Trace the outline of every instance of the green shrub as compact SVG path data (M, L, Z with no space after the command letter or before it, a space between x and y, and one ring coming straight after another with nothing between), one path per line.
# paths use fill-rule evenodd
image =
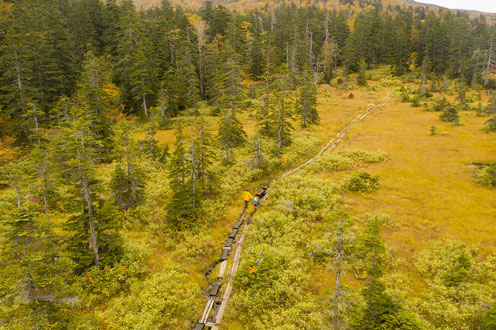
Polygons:
M430 130L430 135L435 135L437 134L436 130L436 126L432 126Z
M124 248L124 254L120 262L112 267L107 267L100 269L94 267L87 272L82 279L81 284L83 291L82 299L85 306L93 306L104 301L113 296L121 292L128 290L131 282L144 274L146 270L145 266L145 262L150 252L143 246L127 242Z
M400 86L403 84L402 80L396 77L385 77L380 80L382 85L387 87L392 86Z
M492 118L486 122L484 127L484 131L489 132L495 132L496 130L496 120Z
M358 149L344 149L338 152L338 154L343 156L351 158L354 160L369 163L375 163L383 161L387 158L387 154L384 152L371 152Z
M420 107L420 105L421 105L419 96L415 96L412 100L411 102L411 106L414 107Z
M193 235L189 232L181 242L178 253L182 258L182 260L191 262L196 263L213 254L217 248L214 244L210 236Z
M480 170L476 173L476 181L484 185L491 187L496 187L496 162L491 165L485 167Z
M361 163L374 163L386 160L386 154L383 152L370 152L357 149L345 149L337 152L330 152L322 154L318 157L309 165L303 169L303 172L316 173L324 171L337 171L355 168Z
M460 119L458 111L455 107L449 107L439 116L440 120L447 122L450 122L456 125L459 125L460 123Z
M366 172L359 172L354 174L345 182L344 187L348 190L354 192L367 192L372 191L378 189L379 181L379 176L373 176Z
M167 262L162 267L162 271L141 281L135 281L131 287L130 293L114 299L98 314L99 324L91 328L112 329L185 329L191 326L197 313L201 309L205 299L200 293L201 289L197 282L191 280L190 274L177 270L174 264Z
M483 330L491 330L496 329L496 303L493 303L491 307L484 313L481 319L481 324L480 328Z
M442 97L440 98L436 98L434 103L433 106L433 110L436 111L443 111L452 106L445 96Z
M352 93L350 93L348 97L350 99L354 99L354 94Z
M401 94L401 101L402 103L406 103L411 101L411 99L407 91L406 91Z

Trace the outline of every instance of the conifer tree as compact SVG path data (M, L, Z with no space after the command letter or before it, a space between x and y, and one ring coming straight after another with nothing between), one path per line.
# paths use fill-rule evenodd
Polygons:
M303 128L310 124L314 124L319 121L319 117L316 109L317 95L317 88L312 80L312 74L309 65L307 65L304 70L302 80L302 85L300 88L299 96L296 109L298 115L301 119Z
M225 161L227 164L232 162L233 158L231 153L231 149L244 143L246 139L246 134L243 129L241 122L238 120L233 112L226 109L223 113L219 127L218 132L218 140L224 151L225 157Z
M17 207L21 209L22 202L23 190L26 189L25 183L27 183L29 176L29 164L28 160L24 159L18 159L20 160L12 161L4 165L0 169L0 177L1 183L11 188L15 191L16 195Z
M121 129L118 135L119 144L123 150L125 157L125 167L123 170L120 164L117 166L113 174L110 186L114 194L114 201L117 206L122 209L127 209L136 206L144 200L144 191L145 187L144 178L144 174L135 163L136 147L134 139L130 136L131 126L129 122L123 121L121 124Z
M275 71L275 57L273 43L273 31L266 34L264 45L265 66L263 76L263 86L264 86L262 103L257 118L259 122L260 126L260 132L265 135L270 135L274 132L271 132L271 122L269 118L274 101L273 98L274 85Z
M355 233L352 228L353 222L347 213L339 212L331 219L335 221L332 226L334 232L333 236L331 253L332 257L332 267L336 270L335 285L335 291L331 302L332 308L331 316L333 329L340 329L345 328L343 318L347 303L345 296L345 289L341 281L341 277L344 272L350 265L353 261L353 257L355 245Z
M361 59L359 63L359 71L358 75L357 80L358 85L362 86L366 86L367 85L366 74L365 72L366 68L366 63L364 59Z
M184 139L179 121L176 133L176 139L175 150L172 154L169 164L169 183L173 192L166 204L167 216L168 223L178 229L185 229L190 227L195 221L200 214L202 205L196 186L196 177L199 154L196 149L193 137L193 146L194 150L190 150L190 156L188 160L188 153L186 149L186 142Z
M256 80L263 74L264 58L262 51L262 44L260 35L255 37L251 44L250 51L250 73L252 78Z
M378 217L373 217L369 222L361 238L361 250L367 262L367 272L369 276L368 282L362 292L366 302L366 305L361 315L354 322L351 326L352 329L375 329L379 328L386 329L421 329L412 315L390 297L386 292L386 286L380 279L383 274L381 262L385 247L381 240L380 235L382 220Z
M191 109L194 116L198 118L199 87L198 89L199 81L195 69L193 56L190 48L191 46L185 41L181 46L180 52L178 53L177 70L178 87L181 94L183 94L184 106Z
M70 178L74 185L69 186L71 194L67 201L69 206L77 213L68 220L67 228L70 233L69 247L73 258L78 264L79 272L92 265L100 266L101 252L104 250L105 264L109 264L118 253L119 247L119 237L116 231L114 220L115 215L110 208L102 208L96 205L98 198L97 194L98 186L98 181L95 176L95 161L99 143L91 129L93 112L89 109L87 104L83 103L81 97L76 96L72 104L67 118L61 128L61 134L53 138L52 143L64 151L57 155L59 159L62 178Z
M118 60L116 64L115 77L116 82L122 89L122 95L129 108L133 107L135 111L142 110L145 117L148 117L150 104L156 96L158 86L157 77L158 70L156 56L152 44L145 33L145 29L137 14L132 1L124 1L122 5L123 13L119 24L120 28L118 55Z
M60 302L71 297L74 292L71 287L69 275L73 272L74 266L61 249L61 238L53 232L47 221L37 217L36 213L23 206L16 211L4 222L5 226L1 235L2 241L0 260L2 271L0 275L0 294L2 298L2 307L0 311L0 317L2 321L2 327L14 328L18 326L19 319L23 319L23 325L30 328L42 328L57 325L64 328L63 318L57 314L61 306Z
M200 187L203 194L207 193L211 194L216 191L216 183L217 179L214 172L210 168L215 158L215 154L213 148L213 137L206 131L204 119L201 116L196 123L198 135L196 140L196 144L198 164L197 168Z
M98 147L97 152L99 160L105 161L109 161L110 156L113 148L113 133L108 115L111 106L112 98L105 90L110 83L110 77L104 62L101 58L96 58L92 51L86 53L82 66L83 70L80 82L78 85L79 91L83 101L94 115L90 116L91 122L90 128L97 142Z
M241 70L237 60L237 56L231 46L227 44L227 59L224 68L224 72L219 78L218 86L220 91L218 99L220 107L224 109L218 132L218 139L225 153L225 163L231 163L232 157L230 152L232 148L241 145L246 139L246 134L243 129L241 122L237 119L236 114L242 91L240 80L241 78Z
M338 44L335 42L333 37L331 37L329 12L326 12L325 29L324 34L325 38L321 49L320 60L322 64L323 80L326 83L330 83L334 75L334 71L338 54Z
M280 68L276 84L276 107L272 115L272 126L275 131L275 135L277 140L277 155L280 157L283 147L288 145L291 141L290 132L292 128L289 118L291 118L292 102L288 100L289 80L289 70L284 63Z
M29 159L30 159L30 168L31 178L30 182L32 186L31 191L36 195L41 197L43 204L43 208L46 215L48 217L50 213L50 207L53 206L58 196L55 186L55 181L57 177L57 172L54 166L51 154L46 143L35 145L31 151Z

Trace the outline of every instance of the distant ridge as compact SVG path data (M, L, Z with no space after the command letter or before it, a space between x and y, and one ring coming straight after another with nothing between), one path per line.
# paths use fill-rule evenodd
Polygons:
M496 13L485 12L476 10L460 9L455 9L444 7L439 5L412 0L403 0L404 3L414 5L427 7L431 7L441 9L449 10L457 12L459 11L462 12L468 12L471 17L478 16L482 15L494 18L496 18Z
M456 12L467 12L472 19L481 15L483 15L496 20L496 13L484 12L475 10L459 9L453 9L433 4L412 0L388 0L383 2L386 4L405 4L417 7L420 6L445 10L448 10ZM247 0L213 0L213 4L220 4L228 6L234 4L238 6L243 3L250 4L249 8L255 3L259 4L269 2L273 2L275 1ZM181 4L189 8L196 9L200 9L204 1L205 0L169 0L174 4ZM158 5L160 4L161 0L134 0L138 8L147 8ZM327 0L328 4L334 3L338 4L340 0ZM288 2L295 2L292 0L288 0ZM276 3L281 3L284 1L279 1Z

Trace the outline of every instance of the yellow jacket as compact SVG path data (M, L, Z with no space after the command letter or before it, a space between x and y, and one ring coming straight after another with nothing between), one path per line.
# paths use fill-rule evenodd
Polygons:
M253 198L253 197L250 193L249 191L244 191L242 196L245 201L251 201L249 200Z

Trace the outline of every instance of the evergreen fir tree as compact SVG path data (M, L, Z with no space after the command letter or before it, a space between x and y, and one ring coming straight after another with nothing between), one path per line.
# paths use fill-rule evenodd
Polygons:
M109 246L118 245L119 238L115 230L113 215L100 210L96 203L98 198L96 194L98 187L98 181L95 176L95 161L99 143L91 129L92 118L94 114L80 98L76 97L70 109L67 120L61 128L62 134L54 137L52 143L64 151L58 155L62 178L71 178L75 184L70 186L70 196L67 201L69 206L77 213L67 223L67 229L70 233L69 248L72 253L72 257L78 264L78 268L81 272L93 264L98 267L102 258L100 246L105 250ZM106 264L113 256L109 254L103 256ZM109 237L108 243L103 241L103 237ZM107 236L106 231L112 233Z
M332 308L331 317L333 329L341 329L345 327L343 316L345 314L348 303L346 300L346 295L345 288L341 281L342 273L352 264L355 245L355 231L352 229L353 223L349 215L343 212L339 212L331 218L330 218L333 231L333 238L331 242L331 250L332 260L331 265L336 272L335 281L335 291L331 303Z
M145 199L145 189L144 174L139 167L135 164L136 150L135 142L130 135L131 127L130 123L124 120L121 124L121 129L118 135L119 145L120 145L125 156L125 169L122 169L121 165L117 166L112 176L110 186L114 195L115 204L122 209L127 209L139 205Z
M74 296L75 291L71 286L70 276L74 269L74 265L67 257L61 248L61 238L54 233L49 224L24 206L9 216L2 233L2 243L0 257L0 263L2 267L0 293L2 297L2 308L0 312L3 327L13 328L17 327L19 319L23 319L23 325L30 328L40 328L56 326L63 327L68 325L63 322L63 318L60 314L64 309L60 302Z
M196 189L197 160L199 155L195 150L191 150L191 157L189 160L180 122L179 121L176 133L176 150L172 153L169 165L169 183L173 192L166 204L167 216L167 220L169 224L179 229L184 229L188 228L194 224L200 214L202 205L199 193ZM193 148L195 148L194 141Z
M366 68L366 64L364 59L361 59L359 65L359 73L357 79L357 81L358 85L362 86L366 86L367 85L366 72L365 73Z
M108 72L102 59L96 58L91 50L85 56L83 63L83 70L80 83L78 84L79 92L83 101L94 114L91 117L91 124L90 128L97 142L98 149L97 150L98 159L102 161L109 161L113 146L113 137L114 133L111 127L111 123L108 117L111 105L111 97L105 90L110 82L110 78Z
M304 70L302 80L302 85L300 88L299 96L296 109L298 115L301 119L303 128L310 124L314 124L318 122L319 118L316 108L317 98L317 88L313 82L312 77L311 70L307 64Z
M246 140L246 134L243 129L241 122L236 118L236 113L241 96L242 90L240 82L241 76L241 71L237 60L237 56L229 44L227 46L227 59L225 65L224 73L219 78L218 87L219 85L219 94L218 101L221 108L224 109L218 132L218 139L225 152L225 162L229 164L232 160L231 149L240 145Z
M277 80L275 84L277 89L276 94L276 107L271 115L273 124L271 126L273 127L277 141L277 155L280 156L282 152L282 147L289 145L291 140L290 131L293 128L288 118L291 118L291 110L292 105L290 100L288 100L289 78L290 73L285 64L283 64L279 71Z
M365 229L361 238L362 244L361 250L365 255L368 267L367 270L369 276L369 280L362 292L366 302L366 305L361 315L354 322L350 328L355 329L420 329L420 327L412 315L396 302L387 294L385 284L379 279L383 274L381 262L385 247L381 241L380 234L382 220L377 217L370 219L367 228Z

